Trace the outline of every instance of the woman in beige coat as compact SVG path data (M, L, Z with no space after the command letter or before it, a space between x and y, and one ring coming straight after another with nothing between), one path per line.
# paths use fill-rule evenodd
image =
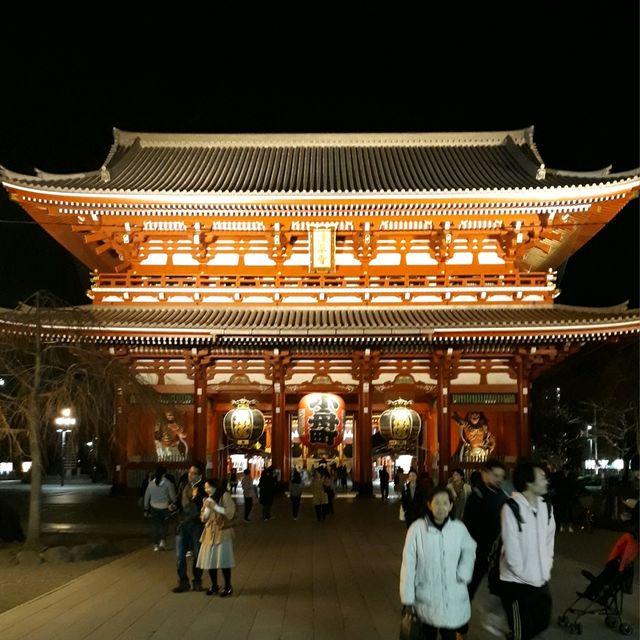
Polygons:
M227 489L226 479L219 481L211 479L205 482L204 489L209 497L203 501L200 517L205 526L200 541L201 545L196 564L198 568L207 569L211 580L211 587L205 593L210 596L219 593L220 597L230 596L233 592L231 581L231 570L235 565L235 559L233 549L234 530L233 526L236 510L235 502ZM217 569L221 569L224 579L224 589L220 591L217 580Z
M322 521L325 519L328 502L328 497L325 488L325 476L323 472L324 470L318 467L313 470L313 475L311 483L312 499L316 515L318 521Z

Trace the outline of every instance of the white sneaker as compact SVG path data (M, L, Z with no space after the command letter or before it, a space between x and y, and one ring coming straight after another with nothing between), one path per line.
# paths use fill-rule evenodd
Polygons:
M154 552L158 552L160 549L159 545L155 544L157 545L154 545L154 549L153 547Z
M193 556L193 552L190 550L189 550L185 553L185 557L191 557Z
M504 638L506 636L505 635L501 630L487 622L483 622L485 623L482 623L482 628L486 631L492 635L500 638Z
M161 540L158 546L160 551L161 549L162 551L166 550L165 544L164 540Z
M482 624L482 628L491 634L497 637L503 638L505 637L505 633L502 628L503 627L502 620L498 615L491 613L487 613L484 619Z
M570 525L568 528L568 532L573 533L574 531L573 527Z
M564 532L565 528L564 530L564 525L561 525L560 527L560 531L561 533Z

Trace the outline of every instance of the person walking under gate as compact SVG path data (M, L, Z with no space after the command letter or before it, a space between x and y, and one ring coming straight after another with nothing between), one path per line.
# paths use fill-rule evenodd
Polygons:
M383 465L378 472L380 483L381 498L384 502L388 499L389 493L389 483L390 479L389 474L385 466Z
M311 486L312 496L312 500L316 516L318 522L324 521L326 517L326 510L328 502L328 497L325 489L324 476L323 471L320 467L316 467L313 471Z
M244 504L244 520L249 521L254 502L257 497L255 487L251 476L250 469L246 468L243 472L243 477L240 484L243 492Z
M271 511L274 499L276 487L276 481L273 472L273 467L269 466L263 470L259 482L259 501L262 506L262 510L263 520L268 520L272 519Z
M167 519L170 514L170 509L174 510L174 503L176 499L176 492L173 484L165 475L167 471L164 466L158 466L152 481L148 483L144 496L144 507L145 513L149 513L151 518L154 548L154 551L165 550L165 544L168 528Z
M294 520L298 520L302 492L304 486L302 482L302 477L299 471L296 469L293 474L289 484L289 492L292 509L292 515Z

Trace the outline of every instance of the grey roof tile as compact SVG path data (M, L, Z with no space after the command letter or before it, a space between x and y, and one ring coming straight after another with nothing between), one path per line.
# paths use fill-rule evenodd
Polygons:
M465 190L509 189L574 186L615 182L632 173L607 175L602 172L579 173L547 169L545 179L539 180L535 177L541 163L531 137L524 130L513 132L442 134L400 134L286 135L190 136L116 132L116 141L105 165L109 178L101 170L69 175L45 173L33 177L2 170L3 179L26 186L37 186L51 190L105 193L121 192L225 194L238 193L280 194L299 193L402 193Z

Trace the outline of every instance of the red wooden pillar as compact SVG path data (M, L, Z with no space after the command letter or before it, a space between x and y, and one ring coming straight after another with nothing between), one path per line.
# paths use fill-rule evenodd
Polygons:
M207 461L207 473L214 477L219 477L220 469L217 462L216 456L212 456L209 462L207 442L208 420L207 375L207 369L209 362L207 358L199 358L194 364L194 443L192 460Z
M290 476L290 460L291 454L290 431L286 413L286 396L285 391L286 369L289 362L288 355L280 353L279 349L275 349L269 358L271 365L272 380L273 384L272 403L273 410L272 419L271 446L272 464L274 468L280 470L280 483L288 483Z
M433 443L429 443L429 432L433 430L430 427L433 421L432 411L431 406L427 403L424 410L421 415L422 421L421 431L418 440L420 444L419 457L419 471L424 472L431 473L430 466L432 462L432 455L429 450L429 445Z
M127 412L124 410L128 403L128 396L123 389L118 389L116 396L115 419L115 435L112 448L113 472L113 486L126 490L127 484L127 463L128 459L127 444L128 435L127 422Z
M442 483L446 482L449 474L449 468L451 456L451 449L449 403L449 359L443 352L438 359L438 386L437 409L438 433L438 478L433 478L433 480Z
M373 495L372 472L372 441L371 388L372 369L371 354L369 349L365 349L364 353L354 354L354 362L357 362L359 377L358 415L354 431L355 448L354 468L354 488L358 493L359 497L368 497Z
M517 360L518 394L519 426L518 448L519 456L524 457L530 457L530 452L529 411L528 402L529 404L529 377L526 370L524 360L525 356L518 356Z
M280 479L282 483L288 483L290 476L291 451L290 427L286 410L286 398L283 375L281 375L279 382L274 385L274 416L276 419L278 434L278 463L274 466L280 470Z

